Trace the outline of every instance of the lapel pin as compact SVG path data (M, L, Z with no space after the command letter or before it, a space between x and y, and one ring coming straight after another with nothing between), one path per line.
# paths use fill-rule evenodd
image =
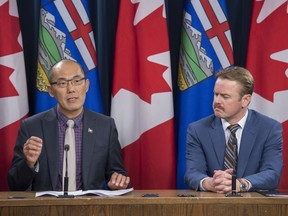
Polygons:
M88 128L88 133L93 133L93 130L90 128Z

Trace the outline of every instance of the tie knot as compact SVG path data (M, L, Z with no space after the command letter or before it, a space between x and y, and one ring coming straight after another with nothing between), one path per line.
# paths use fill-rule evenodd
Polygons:
M239 129L240 125L238 124L233 124L235 125L231 125L227 128L229 129L231 133L236 134L234 133L238 130L236 129Z
M68 120L67 123L66 123L69 128L73 128L75 123L73 120Z

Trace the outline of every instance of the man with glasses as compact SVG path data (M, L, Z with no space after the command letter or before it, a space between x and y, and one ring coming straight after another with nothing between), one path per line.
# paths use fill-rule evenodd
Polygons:
M129 186L130 180L123 166L121 155L121 148L119 143L117 130L113 119L111 118L84 108L83 106L89 86L89 81L86 77L81 65L71 60L62 60L53 66L48 78L50 83L48 90L51 97L55 97L58 103L56 107L23 120L20 127L14 151L14 158L8 174L8 183L11 190L24 191L24 190L43 191L60 191L64 189L63 177L65 173L63 162L65 155L65 133L68 120L73 120L75 143L76 183L75 190L87 190L104 189L107 182L108 188L112 190L119 189L125 189Z

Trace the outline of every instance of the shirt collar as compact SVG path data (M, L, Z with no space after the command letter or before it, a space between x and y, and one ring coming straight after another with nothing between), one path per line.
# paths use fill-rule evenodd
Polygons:
M58 105L57 107L57 114L59 123L66 126L66 124L69 119L70 118L68 118L58 109ZM70 120L73 120L75 122L75 126L73 127L75 127L79 126L80 122L81 122L83 117L84 109L83 110L77 117L76 117Z
M244 128L248 115L248 108L245 114L239 122L236 123L240 126L241 130L242 129ZM231 124L225 120L226 119L221 118L222 126L223 124L223 129L226 130Z

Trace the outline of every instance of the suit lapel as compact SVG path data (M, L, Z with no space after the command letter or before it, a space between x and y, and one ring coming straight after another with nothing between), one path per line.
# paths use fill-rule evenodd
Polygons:
M238 160L237 175L237 176L241 177L243 176L248 163L249 158L254 145L255 145L256 133L257 127L258 126L254 125L258 123L255 120L255 116L249 111L247 120L246 121L242 134L240 148ZM253 121L253 125L252 123Z
M99 137L98 132L96 129L97 125L97 123L94 116L90 114L89 110L84 110L83 123L83 138L82 136L83 142L83 150L82 155L86 155L83 157L82 164L82 171L83 185L85 189L88 184L88 179L90 167L90 164L91 160L96 160L94 159L93 150L95 141L95 137Z
M58 128L56 114L56 108L50 110L42 121L42 128L44 136L44 146L47 156L47 160L49 172L50 173L49 177L52 183L53 190L56 190L56 188L58 181L58 138L57 140L58 134Z
M213 143L214 151L216 155L219 167L223 168L224 153L223 149L225 149L226 142L225 140L225 136L222 125L221 120L218 118L214 118L214 120L211 125L212 127L212 129L210 131L212 143Z

